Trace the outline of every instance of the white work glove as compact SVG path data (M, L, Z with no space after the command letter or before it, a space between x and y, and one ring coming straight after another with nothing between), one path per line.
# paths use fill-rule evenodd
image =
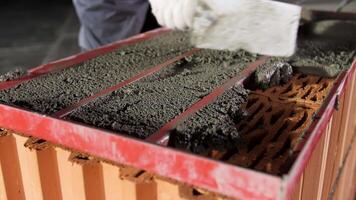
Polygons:
M196 0L149 0L151 4L153 14L154 14L159 24L166 27L173 29L177 29L182 30L190 28L192 26L196 5L197 4Z

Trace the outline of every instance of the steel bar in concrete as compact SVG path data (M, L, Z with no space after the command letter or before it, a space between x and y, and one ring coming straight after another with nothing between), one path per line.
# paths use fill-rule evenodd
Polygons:
M159 130L155 133L146 139L147 142L156 143L162 145L167 145L169 138L169 131L171 130L190 116L195 113L202 108L215 100L219 96L223 94L226 90L237 84L242 84L244 80L252 74L256 69L259 66L266 62L269 58L263 56L258 60L254 62L249 64L243 71L236 76L228 80L222 85L214 89L211 93L204 97L199 101L194 104L189 108L176 117L166 124Z
M79 107L84 105L100 97L110 93L128 85L137 81L152 74L157 72L163 68L167 67L172 64L184 58L193 54L198 51L200 50L197 49L193 49L191 50L186 52L174 58L170 59L163 63L143 71L134 76L108 88L104 89L101 91L88 97L81 100L80 101L73 104L68 107L61 110L53 114L53 117L62 118L63 118Z

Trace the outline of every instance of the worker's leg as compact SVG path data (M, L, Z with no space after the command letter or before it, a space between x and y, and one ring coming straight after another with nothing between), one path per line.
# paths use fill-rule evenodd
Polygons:
M140 32L143 26L149 5L148 0L73 0L77 13L81 23L81 27L79 35L79 45L82 49L87 50L95 48L99 46L132 36Z

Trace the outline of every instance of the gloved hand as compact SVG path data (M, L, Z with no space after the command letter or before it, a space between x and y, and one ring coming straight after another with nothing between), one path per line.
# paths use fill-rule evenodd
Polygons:
M173 29L178 29L183 30L188 28L192 26L195 9L198 0L149 0L151 4L153 14L154 14L159 24L166 27Z

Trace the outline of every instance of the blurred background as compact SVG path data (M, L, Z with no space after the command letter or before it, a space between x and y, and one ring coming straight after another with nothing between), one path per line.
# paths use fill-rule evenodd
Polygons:
M79 29L79 22L72 4L72 0L0 0L0 74L13 70L21 68L26 69L45 63L75 54L80 52L77 42L77 36ZM336 6L342 0L310 0L305 3L308 7L324 10L335 10ZM353 0L343 11L356 12L356 0Z
M25 69L30 67L34 67L42 63L46 63L50 61L65 57L79 52L79 48L77 44L77 36L79 29L79 23L71 0L0 0L0 74L17 68L21 68Z

